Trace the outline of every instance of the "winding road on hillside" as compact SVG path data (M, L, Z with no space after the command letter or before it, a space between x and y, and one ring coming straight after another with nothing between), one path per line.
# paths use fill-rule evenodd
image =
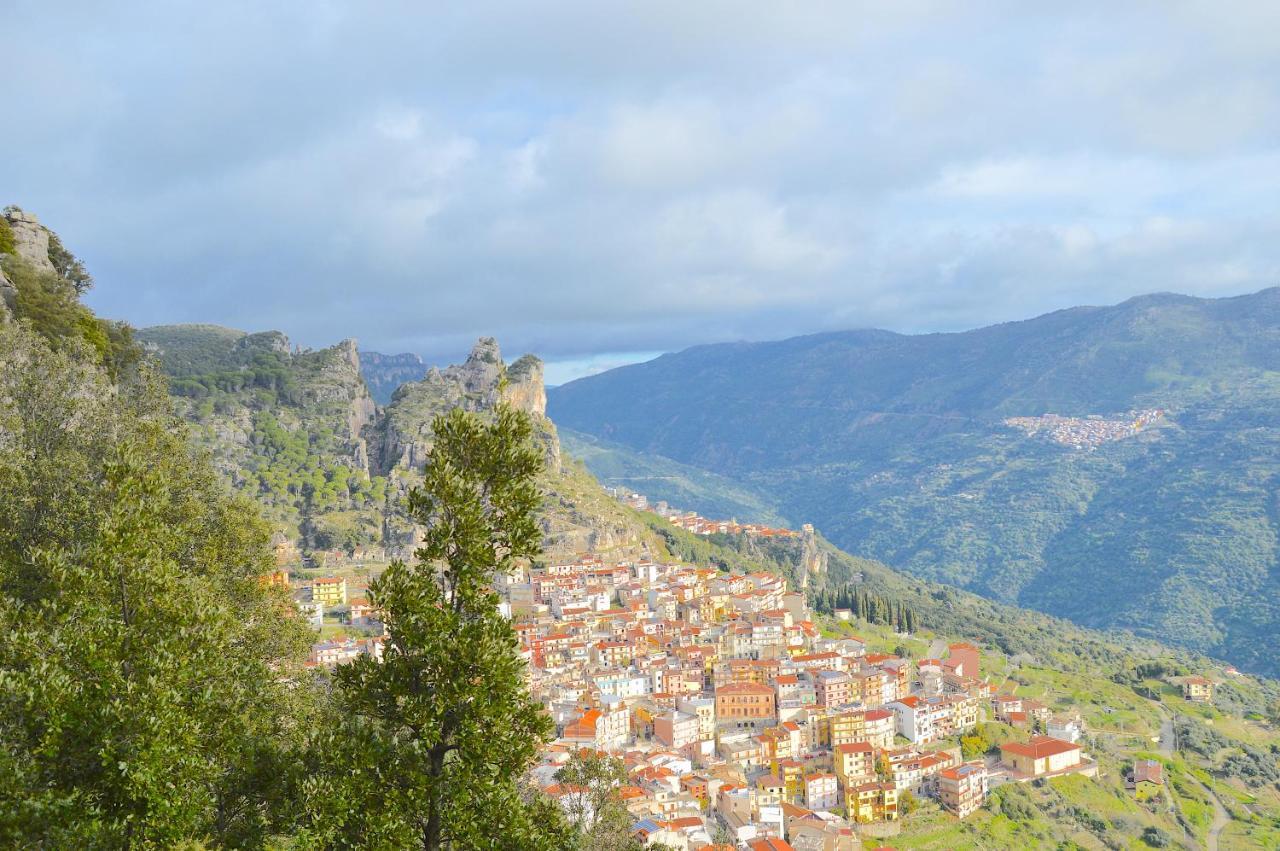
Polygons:
M1230 820L1228 813L1215 792L1196 778L1191 777L1205 791L1214 809L1214 818L1210 826L1206 841L1207 851L1218 851L1220 834ZM1160 701L1152 701L1162 716L1159 745L1159 751L1163 756L1172 757L1175 751L1176 733L1172 716Z

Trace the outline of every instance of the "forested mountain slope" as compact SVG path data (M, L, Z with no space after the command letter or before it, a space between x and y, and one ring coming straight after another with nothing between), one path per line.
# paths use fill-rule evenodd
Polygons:
M771 343L704 346L576 381L551 391L550 414L569 428L605 439L641 456L651 453L724 476L769 500L779 513L812 521L844 549L1002 600L1034 607L1093 626L1119 626L1227 658L1258 671L1278 670L1271 646L1280 630L1280 288L1215 301L1164 294L1138 298L1113 307L1075 309L964 333L908 336L876 331L825 334ZM632 455L630 475L644 475Z

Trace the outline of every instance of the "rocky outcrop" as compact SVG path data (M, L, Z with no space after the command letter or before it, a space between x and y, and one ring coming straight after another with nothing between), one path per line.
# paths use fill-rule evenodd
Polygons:
M546 397L541 359L526 354L508 367L504 364L498 342L490 337L481 337L463 364L450 366L442 370L431 367L421 381L406 383L397 390L385 411L381 437L374 455L377 470L384 474L396 469L417 471L425 463L431 443L431 421L436 415L457 408L479 413L491 412L501 400L535 415L538 426L538 439L545 449L549 467L558 471L561 461L559 441L551 424L545 417Z
M285 355L292 354L292 348L289 338L281 332L277 331L262 332L247 334L240 339L237 344L238 349L243 352L260 351L270 351Z
M447 367L443 374L447 380L460 382L465 394L472 397L472 410L481 410L493 407L498 399L499 385L505 373L505 367L497 341L491 337L481 337L474 346L464 364Z
M360 361L357 342L354 338L349 338L342 341L333 348L336 354L345 362L347 366L357 374L359 374L360 368Z
M371 528L387 551L410 554L420 533L403 511L403 497L420 481L433 441L433 419L455 407L488 416L503 401L533 415L536 440L548 459L543 485L553 492L562 473L560 445L554 426L546 417L542 361L528 354L507 367L496 340L481 337L463 363L442 369L430 368L420 380L402 384L386 407L377 406L362 375L362 356L354 339L320 350L295 350L284 333L272 332L249 334L205 326L168 326L140 331L140 338L152 346L170 374L197 386L174 399L179 411L196 424L196 432L217 460L220 470L234 486L257 491L261 471L275 463L262 442L272 427L307 439L308 462L328 470L347 467L382 480L376 487L389 498L390 510L384 502L329 506L317 512L303 500L275 494L275 514L302 547L317 546L325 529ZM626 528L602 527L587 520L561 521L546 537L562 548L611 547L627 544ZM218 390L215 402L198 389L208 376L264 370L269 381Z
M16 208L9 208L3 214L12 231L17 254L37 269L52 272L56 271L49 257L49 245L50 235L48 230L40 224L36 215Z
M0 268L0 321L6 321L12 314L16 307L17 289L7 277L4 272L3 268Z
M508 382L503 395L514 407L541 417L545 417L547 400L544 379L544 363L534 355L526 354L513 363L507 370Z
M827 572L829 554L819 546L816 533L812 524L805 523L800 534L802 550L800 563L797 572L797 584L802 588L807 588L811 581L820 582Z

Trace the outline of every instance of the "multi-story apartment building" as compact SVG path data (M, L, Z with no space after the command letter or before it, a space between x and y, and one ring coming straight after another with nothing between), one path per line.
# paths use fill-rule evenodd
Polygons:
M898 791L892 783L871 781L851 788L846 788L846 813L850 820L865 823L879 821L892 821L898 819Z
M851 680L849 674L843 671L835 670L817 670L814 674L816 702L819 706L830 709L847 705L851 703Z
M985 801L987 790L987 771L983 761L975 761L942 770L939 774L938 783L938 796L942 806L962 819L979 809Z
M816 811L828 811L834 809L840 805L840 799L838 781L837 777L831 773L814 773L805 776L805 805L808 809Z
M773 688L767 685L748 682L736 682L717 687L715 693L717 726L721 728L761 730L776 723L776 694Z
M327 608L346 604L348 600L347 580L342 577L322 577L314 580L312 584L312 600L321 604Z
M659 716L654 719L654 735L657 740L668 747L678 750L682 749L700 740L699 725L697 716L678 711L672 711Z
M843 788L847 789L870 780L875 774L875 756L873 747L866 743L850 743L836 746L833 750L834 770Z

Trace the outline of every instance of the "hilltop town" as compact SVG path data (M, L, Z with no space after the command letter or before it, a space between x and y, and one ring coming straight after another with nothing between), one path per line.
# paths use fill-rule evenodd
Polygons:
M582 748L622 759L629 779L619 793L633 819L636 839L691 851L724 840L742 848L856 850L867 837L890 835L923 799L932 799L953 819L965 819L982 808L992 788L1047 777L1096 774L1098 764L1083 750L1084 723L1079 714L1055 712L1045 702L1017 697L983 674L981 650L971 643L934 641L930 655L917 658L881 651L853 631L854 613L846 609L816 616L805 596L772 573L737 574L687 564L646 561L611 562L597 554L584 554L573 560L520 571L500 582L501 606L517 633L532 692L552 716L558 733L531 776L553 798L574 795L555 775ZM319 628L336 612L350 629L363 635L324 639L313 646L312 665L329 667L363 654L381 657L378 614L364 598L349 595L347 579L326 576L298 590L299 604ZM977 748L964 739L990 719L1020 732L998 747Z
M795 537L800 533L791 529L754 523L741 523L734 519L709 519L691 511L685 511L672 507L665 501L652 502L643 494L620 488L605 488L607 492L624 505L637 510L650 512L666 520L676 527L697 535L728 534L743 534L766 538L786 538Z

